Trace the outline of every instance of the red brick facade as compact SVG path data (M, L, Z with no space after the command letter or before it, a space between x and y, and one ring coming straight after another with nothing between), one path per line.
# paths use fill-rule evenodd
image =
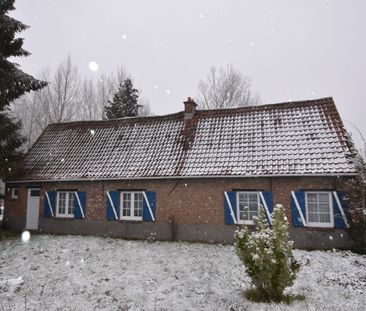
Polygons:
M224 191L239 190L256 190L271 191L273 196L273 205L280 204L285 206L288 218L291 224L290 197L291 191L304 190L337 190L346 191L344 179L335 177L272 177L274 178L222 179L209 178L205 179L176 179L116 181L104 181L45 183L41 187L40 215L43 216L44 191L70 189L87 192L86 215L86 220L106 220L106 191L119 190L138 190L142 189L156 192L157 199L156 222L166 222L173 221L177 223L192 224L224 224ZM5 202L6 218L26 218L27 190L25 184L19 184L19 197L15 200L11 199L11 190L7 188Z

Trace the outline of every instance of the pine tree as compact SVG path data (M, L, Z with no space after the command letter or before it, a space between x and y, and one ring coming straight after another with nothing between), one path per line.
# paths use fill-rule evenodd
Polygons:
M118 118L127 117L137 116L139 107L138 102L138 98L139 94L137 89L133 88L132 80L128 77L119 87L117 92L114 96L112 102L108 101L109 105L105 107L105 113L107 119L114 119Z
M18 98L28 91L35 91L46 86L47 82L40 81L25 73L20 69L18 64L10 62L8 58L13 57L27 56L31 54L22 48L23 42L23 38L15 38L16 34L28 28L28 27L19 21L7 15L9 11L14 10L14 0L0 0L0 119L1 123L0 130L0 177L4 177L4 174L10 170L9 164L14 162L19 158L20 154L17 149L22 143L22 139L19 134L20 123L8 116L7 108L12 101Z
M0 176L5 177L11 173L15 166L16 161L21 157L22 153L19 149L24 142L24 138L20 134L21 122L15 120L8 116L7 112L0 112Z

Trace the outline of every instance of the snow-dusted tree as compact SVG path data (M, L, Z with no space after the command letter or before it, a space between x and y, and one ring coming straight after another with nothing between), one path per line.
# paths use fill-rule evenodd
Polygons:
M349 231L350 235L354 242L353 249L355 251L362 254L366 254L366 208L365 210L366 202L366 165L364 161L360 155L356 153L355 160L355 164L357 172L357 175L351 179L347 180L347 185L350 190L348 194L347 201L348 212L350 216L350 227Z
M109 101L109 105L105 106L106 119L114 119L118 118L127 117L137 116L139 107L138 100L138 90L133 87L132 79L128 78L119 86L117 93L114 96L112 101Z
M252 105L260 104L260 99L258 95L254 96L251 91L251 82L249 77L244 75L239 71L234 68L232 64L228 64L226 67L221 67L218 71L216 67L211 67L206 79L199 82L198 104L205 108L212 109L227 108Z
M255 226L255 231L250 233L246 226L242 229L235 232L235 248L238 255L245 266L246 272L250 277L257 293L257 297L264 301L281 301L285 288L293 285L296 276L296 272L299 270L300 266L295 259L292 252L293 242L289 241L288 230L288 223L285 215L285 211L282 205L277 204L274 209L272 216L273 227L269 227L263 207L259 208L258 217L254 220Z
M114 95L118 90L119 85L123 84L123 82L127 79L128 75L126 70L124 66L119 66L116 71L108 74L102 74L97 81L96 86L96 108L99 113L99 119L103 119L105 116L105 108L112 99Z
M14 0L1 0L0 3L0 177L4 177L12 168L13 164L17 161L21 154L18 149L22 143L23 139L20 135L20 123L10 116L8 112L9 104L27 92L37 90L47 86L46 82L38 80L27 74L20 69L18 64L11 62L8 58L17 57L28 56L30 53L23 49L23 38L15 38L16 34L28 28L28 27L19 21L7 15L9 11L14 10Z
M23 38L15 38L16 34L28 28L28 27L19 21L7 15L9 11L14 10L14 0L2 0L0 3L0 81L0 111L3 111L4 107L8 105L14 100L18 98L25 93L33 90L37 90L45 87L47 83L36 79L25 73L20 69L18 64L9 61L9 57L18 57L31 55L30 53L23 49Z

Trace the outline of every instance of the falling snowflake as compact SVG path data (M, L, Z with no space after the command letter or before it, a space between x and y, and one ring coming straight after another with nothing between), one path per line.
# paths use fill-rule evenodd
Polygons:
M23 243L28 243L30 239L30 232L28 231L24 231L21 236L21 239Z
M88 63L90 64L88 65L90 70L94 72L98 71L99 70L99 66L98 63L94 62L96 61L92 61Z
M95 131L94 130L90 130L90 133L93 137L95 133Z
M203 18L204 17L203 14L199 14L199 18Z
M123 34L122 37L125 41L127 39L127 35L125 34Z
M166 89L165 91L168 95L169 94L171 93L170 89Z
M158 89L158 86L156 84L154 88L157 89Z
M255 43L253 42L250 43L251 46L255 46Z

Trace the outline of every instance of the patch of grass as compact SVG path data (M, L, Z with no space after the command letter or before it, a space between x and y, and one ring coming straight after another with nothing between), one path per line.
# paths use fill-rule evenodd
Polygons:
M277 299L272 299L266 296L261 292L255 288L252 288L244 292L245 297L249 300L258 303L284 303L288 305L296 301L304 301L306 296L302 295L297 295L287 294L283 295Z

